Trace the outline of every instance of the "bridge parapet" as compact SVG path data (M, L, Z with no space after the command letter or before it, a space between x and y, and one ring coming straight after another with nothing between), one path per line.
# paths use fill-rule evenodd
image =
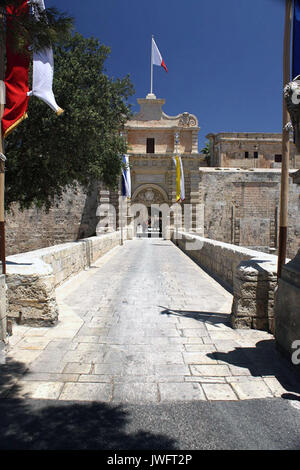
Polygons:
M179 232L179 238L175 241L181 249L233 293L233 302L231 314L231 323L234 328L252 328L274 332L274 293L277 282L277 256L264 253L202 237L191 233ZM197 248L193 247L194 241Z
M7 274L6 279L8 290L8 318L21 323L37 326L43 325L47 326L56 325L58 318L58 311L55 293L55 289L70 278L88 267L95 261L115 246L120 244L120 231L110 233L81 240L80 241L63 244L11 256L7 260Z

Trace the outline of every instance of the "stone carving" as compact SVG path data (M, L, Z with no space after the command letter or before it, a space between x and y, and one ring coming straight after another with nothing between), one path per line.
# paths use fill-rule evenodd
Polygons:
M145 194L145 199L148 201L153 201L154 197L154 193L152 189L148 189L150 190L145 191L144 196Z
M181 127L194 127L198 125L194 116L189 114L188 112L184 112L181 116L178 125Z
M134 203L142 203L147 205L152 204L160 204L164 202L164 199L162 195L159 191L152 188L146 188L138 193L135 199L134 198Z
M291 119L291 123L288 123L287 130L293 129L294 133L294 141L296 145L298 151L300 154L300 74L295 79L285 86L284 91L284 97L286 101L288 111L290 115Z

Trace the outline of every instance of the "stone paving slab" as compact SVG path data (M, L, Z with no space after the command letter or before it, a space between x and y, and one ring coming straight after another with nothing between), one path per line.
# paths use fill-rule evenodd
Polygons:
M159 245L152 239L127 242L123 246L106 255L90 269L73 278L58 289L59 324L51 328L35 328L15 324L7 356L7 365L0 365L0 379L3 372L2 397L31 397L36 399L93 401L135 403L150 403L204 400L215 401L230 401L277 397L290 392L300 397L299 377L288 363L276 350L273 336L265 332L250 330L232 330L228 321L233 297L169 241L161 241Z

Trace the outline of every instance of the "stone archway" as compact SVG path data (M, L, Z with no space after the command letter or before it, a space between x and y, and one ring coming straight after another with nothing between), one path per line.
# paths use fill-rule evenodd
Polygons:
M154 184L142 184L134 192L131 200L133 204L141 204L146 207L145 215L139 223L134 228L134 236L143 237L162 237L162 215L161 211L153 206L160 206L163 204L168 204L168 196L165 190L159 186Z
M132 196L132 203L142 203L148 206L152 204L159 204L168 203L168 196L165 190L158 185L154 184L144 184L137 187Z

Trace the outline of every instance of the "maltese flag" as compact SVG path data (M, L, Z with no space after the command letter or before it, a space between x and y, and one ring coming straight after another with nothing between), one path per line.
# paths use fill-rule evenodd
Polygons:
M155 42L154 38L152 38L152 62L154 65L161 66L165 69L166 72L168 72L167 68L163 60L160 52Z

